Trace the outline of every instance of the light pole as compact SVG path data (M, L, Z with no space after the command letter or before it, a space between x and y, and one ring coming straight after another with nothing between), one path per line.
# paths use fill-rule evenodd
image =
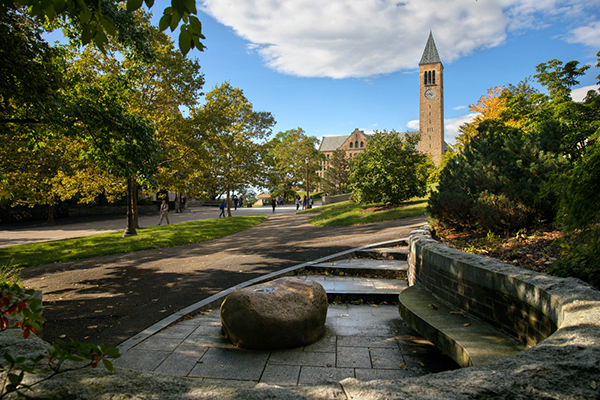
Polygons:
M226 153L227 159L227 201L226 199L227 207L227 216L231 218L230 201L230 153L228 152Z
M310 208L309 207L309 163L309 157L307 156L305 157L306 169L306 209Z

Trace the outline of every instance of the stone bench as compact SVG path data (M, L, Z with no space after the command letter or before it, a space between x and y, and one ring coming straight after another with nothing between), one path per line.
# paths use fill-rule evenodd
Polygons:
M227 339L236 346L253 349L278 349L298 347L314 343L323 335L327 311L327 295L323 287L317 282L288 277L240 289L230 294L221 305L220 314L223 332Z
M402 318L426 338L452 358L462 367L468 367L494 361L517 353L526 349L523 344L496 330L488 324L471 317L465 312L433 296L431 292L417 284L402 291L399 297L399 308Z
M401 294L399 308L401 316L413 327L464 367L485 363L509 356L536 345L556 331L563 317L556 300L544 287L547 281L554 282L555 278L509 265L484 256L468 254L448 247L432 239L427 226L412 232L409 238L409 265L408 278L410 287Z

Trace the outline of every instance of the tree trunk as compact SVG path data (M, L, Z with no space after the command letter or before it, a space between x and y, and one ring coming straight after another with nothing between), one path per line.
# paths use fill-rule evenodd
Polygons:
M137 235L136 229L134 223L133 197L133 188L132 179L130 176L127 180L127 226L122 237L133 236Z
M132 183L133 189L132 187L133 203L134 222L134 226L136 229L140 229L139 223L138 204L138 188L137 181L133 180L132 179Z
M46 224L47 225L55 225L54 216L54 205L50 204L49 206L48 204L48 218Z

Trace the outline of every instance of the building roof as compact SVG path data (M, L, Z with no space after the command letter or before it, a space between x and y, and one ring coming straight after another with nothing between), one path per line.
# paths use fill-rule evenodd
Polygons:
M441 62L431 31L421 59L418 65L441 63Z
M335 151L347 140L350 135L343 136L327 136L322 138L318 151L322 152Z

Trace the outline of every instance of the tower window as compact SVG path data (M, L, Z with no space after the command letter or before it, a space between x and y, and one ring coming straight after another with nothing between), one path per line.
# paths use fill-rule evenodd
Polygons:
M427 71L425 71L424 74L424 84L427 85Z
M432 82L435 86L435 69L432 73L432 79L433 77Z
M432 75L430 70L428 73L428 84L431 84L432 82Z

